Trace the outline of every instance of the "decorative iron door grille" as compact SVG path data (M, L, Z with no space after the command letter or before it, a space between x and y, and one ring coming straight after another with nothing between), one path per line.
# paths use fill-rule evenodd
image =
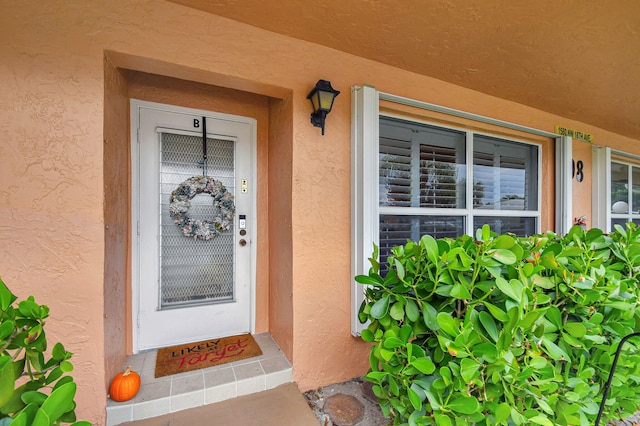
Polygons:
M169 214L169 202L172 192L184 181L192 176L206 175L220 181L230 193L235 195L234 180L235 160L234 141L207 138L207 166L203 168L202 157L202 137L161 132L160 174L160 267L160 309L165 309L193 305L226 302L234 300L235 294L234 257L234 228L209 240L197 240L184 236L180 228L174 223ZM199 220L211 219L215 214L212 198L209 194L203 193L192 198L189 214L193 219Z

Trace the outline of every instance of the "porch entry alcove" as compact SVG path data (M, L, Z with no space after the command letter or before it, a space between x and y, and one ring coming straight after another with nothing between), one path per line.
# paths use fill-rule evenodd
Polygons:
M291 119L291 90L156 60L105 50L104 160L105 164L105 385L128 365L142 375L141 389L134 399L119 403L107 398L107 425L113 425L212 403L272 388L292 381L291 353L292 327L269 313L280 293L288 294L291 286L290 259L279 255L290 251L284 249L271 254L269 248L290 245L290 221L281 219L290 209L290 161L293 138L286 128ZM139 339L138 320L139 286L142 275L139 258L141 247L145 226L151 228L158 240L152 275L161 276L162 232L166 227L175 234L168 237L187 244L192 243L166 215L168 196L189 177L204 175L200 164L186 171L184 163L202 161L202 117L206 117L206 136L208 164L207 176L221 181L232 195L245 197L236 207L232 227L220 235L203 243L212 243L219 250L232 249L225 256L219 251L207 255L220 261L233 257L233 269L225 273L245 282L242 288L206 296L200 293L193 296L191 307L183 295L170 292L162 303L158 293L151 296L151 305L167 305L161 311L177 314L180 309L202 310L207 302L217 312L238 305L244 332L251 332L263 352L260 356L186 373L155 378L156 348L163 344ZM179 172L161 185L162 152L159 148L143 159L139 152L138 129L132 99L140 100L150 115L160 114L148 127L157 144L183 148L177 158L166 158ZM153 168L151 189L141 191L138 167ZM172 336L166 346L215 337L209 329L205 338ZM209 323L222 328L220 334L241 334L214 317ZM192 199L190 214L203 214L199 199L211 195L201 194ZM182 331L200 320L189 314L182 328L169 325ZM239 236L239 214L246 215L245 235ZM270 268L280 270L279 281L270 283ZM292 307L286 303L278 303L279 312L287 313ZM238 155L250 158L248 165L237 165ZM165 327L158 331L150 330L164 338ZM247 254L242 261L238 256L241 248ZM246 193L242 193L242 179L246 179ZM245 262L245 271L239 271L239 262ZM199 257L197 246L190 259ZM248 296L237 304L231 301L244 296ZM152 206L147 197L155 198ZM176 176L184 172L182 181ZM246 244L239 245L243 236Z
M292 367L269 333L254 335L262 354L218 366L158 377L156 369L157 348L242 333L255 332L255 233L257 225L255 207L255 168L256 122L250 118L131 99L132 181L132 222L136 231L132 237L133 277L133 317L137 319L134 329L134 354L125 361L141 374L143 388L133 400L121 403L109 401L107 409L108 425L156 416L269 389L292 381ZM169 211L177 188L193 177L213 179L221 183L233 197L235 212L228 229L210 238L194 238L190 229L178 226ZM197 221L221 214L213 209L210 193L202 193L190 199L189 214Z

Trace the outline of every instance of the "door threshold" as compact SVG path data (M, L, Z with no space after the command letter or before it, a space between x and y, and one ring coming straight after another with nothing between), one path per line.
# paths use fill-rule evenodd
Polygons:
M107 426L114 426L125 422L149 418L230 399L275 388L280 385L292 382L292 367L269 333L261 333L253 336L263 352L262 355L216 366L173 375L155 378L155 366L157 351L153 350L127 357L123 370L128 365L141 376L141 387L136 397L129 401L117 402L109 399L107 405Z

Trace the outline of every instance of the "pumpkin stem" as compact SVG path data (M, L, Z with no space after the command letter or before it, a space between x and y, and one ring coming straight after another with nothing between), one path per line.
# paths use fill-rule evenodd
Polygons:
M128 376L131 372L131 366L127 366L123 374L123 376Z

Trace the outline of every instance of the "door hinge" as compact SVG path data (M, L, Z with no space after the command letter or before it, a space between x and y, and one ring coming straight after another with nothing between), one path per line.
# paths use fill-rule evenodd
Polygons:
M136 230L138 237L140 234L140 221L137 221L137 226L136 224L137 230Z
M140 142L141 135L140 137L141 131L139 127L137 130L137 135L136 137L138 145Z

